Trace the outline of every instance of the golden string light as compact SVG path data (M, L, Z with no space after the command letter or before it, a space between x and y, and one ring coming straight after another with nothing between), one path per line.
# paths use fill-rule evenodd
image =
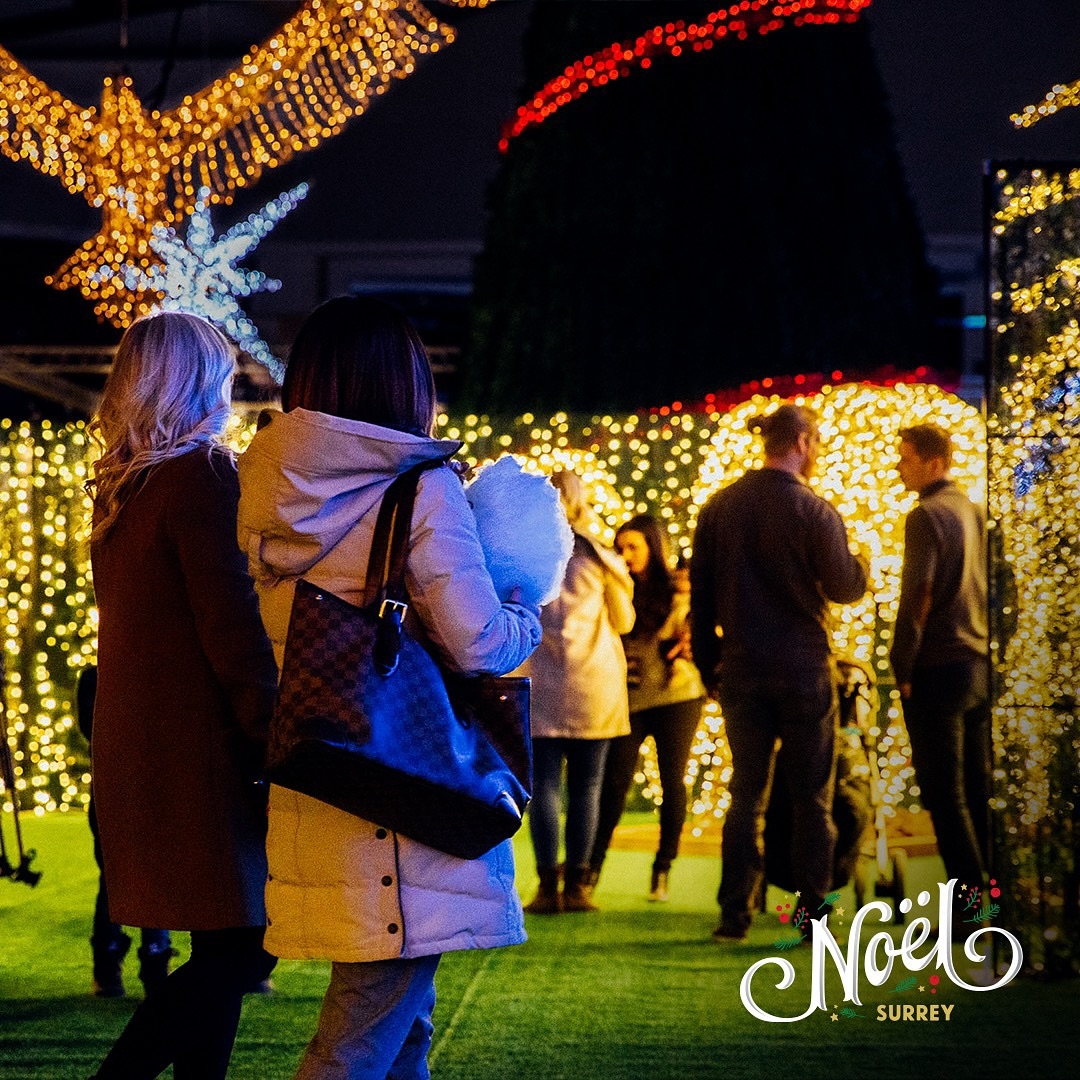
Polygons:
M760 444L745 425L750 416L779 405L781 397L758 395L730 410L699 413L672 408L642 414L596 416L584 421L561 412L541 422L527 413L508 430L499 430L488 417L471 415L458 420L440 415L440 435L464 440L463 458L477 468L511 451L531 470L548 473L555 467L572 467L583 476L610 538L616 526L634 513L652 512L665 524L672 550L690 556L697 510L710 493L760 463ZM835 608L832 635L835 651L869 666L883 685L891 682L888 653L898 603L904 517L916 500L902 485L895 470L897 434L902 426L933 420L951 429L955 445L953 475L962 488L978 503L986 500L986 434L981 412L955 396L928 384L871 385L851 383L822 386L819 393L793 399L813 406L821 416L822 452L814 487L836 505L871 564L871 591L860 604ZM692 832L699 833L726 813L730 767L721 711L715 703L706 705L685 778L692 789ZM877 795L889 818L899 809L920 810L897 693L884 694L883 720L869 734L877 748L880 789ZM647 799L660 799L659 775L652 743L646 743L639 782Z
M15 759L16 795L22 805L41 813L85 804L90 774L75 728L74 689L78 671L96 654L96 623L85 534L89 515L82 488L87 472L88 441L82 424L58 430L47 422L14 424L7 420L0 421L0 621L2 625L7 707L4 730ZM5 803L10 809L13 793L5 792Z
M25 802L42 812L84 804L88 774L82 741L69 739L77 671L94 656L96 627L85 537L89 511L81 486L90 450L81 424L63 429L7 422L0 433L0 557L5 568L0 599L12 685L9 691L8 740L16 750L19 782L34 795ZM462 458L476 467L512 452L532 471L549 472L556 466L572 466L585 477L609 540L618 524L636 512L653 512L665 524L673 551L690 555L697 510L710 491L759 463L759 449L745 426L749 415L773 407L781 398L757 396L730 410L703 413L673 408L632 415L521 417L501 423L479 415L439 417L439 435L463 440ZM835 502L872 563L872 593L859 605L838 609L832 635L837 650L872 666L883 689L888 682L887 650L897 603L903 516L913 503L894 472L898 428L929 417L949 425L957 441L956 478L973 498L982 498L985 487L985 430L978 411L947 392L927 384L880 386L840 383L803 398L821 414L824 441L818 490ZM722 713L710 703L696 737L686 779L692 790L692 829L699 832L725 815L729 772ZM885 693L881 722L871 734L877 748L882 800L888 812L917 806L899 702ZM241 453L255 431L253 418L236 416L227 432L230 444ZM660 797L655 761L650 745L639 779L647 800Z
M994 739L996 748L995 807L1003 823L1012 903L1022 926L1025 957L1033 971L1075 974L1080 967L1075 900L1075 806L1078 788L1078 727L1080 723L1080 556L1077 492L1080 488L1080 322L1080 268L1075 245L1080 169L1022 167L998 168L993 177L996 209L991 233L994 396L990 404L990 510L1000 529L1006 567L1017 586L1001 621L995 657ZM1074 87L1055 87L1042 106L1025 110L1023 127L1078 101Z
M1026 105L1021 112L1009 116L1011 120L1017 128L1029 127L1065 108L1073 107L1080 104L1080 80L1067 84L1057 84L1051 88L1039 103Z
M391 83L412 73L419 56L435 52L453 40L453 29L437 20L418 0L311 0L263 44L252 49L234 69L169 111L145 110L127 75L106 79L98 108L77 105L34 76L0 46L0 152L28 163L102 211L102 230L81 246L47 281L60 289L79 288L101 318L123 327L154 304L155 296L131 292L125 283L124 267L146 270L158 260L150 245L153 225L177 226L191 213L201 188L209 189L209 203L231 202L237 189L255 183L265 170L275 168L337 133Z
M1003 236L1010 226L1026 218L1041 214L1050 209L1070 201L1080 195L1080 167L1063 172L1050 172L1035 168L1022 179L1014 178L1004 183L1001 193L1002 201L994 213L992 231L996 237ZM997 180L1003 180L1006 174L999 170Z

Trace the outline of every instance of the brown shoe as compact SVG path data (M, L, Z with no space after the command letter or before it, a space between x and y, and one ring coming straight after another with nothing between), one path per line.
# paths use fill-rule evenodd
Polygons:
M569 912L595 912L600 910L592 901L592 895L595 885L595 879L591 867L580 867L576 868L567 868L562 898L563 910Z
M526 913L540 915L547 915L560 913L564 910L562 897L559 892L559 872L557 868L538 869L540 881L537 893L532 901L523 908Z

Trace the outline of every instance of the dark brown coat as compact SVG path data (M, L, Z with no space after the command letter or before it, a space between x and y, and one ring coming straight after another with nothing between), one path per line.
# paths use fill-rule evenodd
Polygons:
M224 449L199 448L154 467L105 537L92 543L93 582L99 614L98 684L93 723L93 788L102 844L111 916L123 925L203 930L265 923L265 795L256 785L276 686L276 669L244 558L236 542L236 513L239 492L235 466Z

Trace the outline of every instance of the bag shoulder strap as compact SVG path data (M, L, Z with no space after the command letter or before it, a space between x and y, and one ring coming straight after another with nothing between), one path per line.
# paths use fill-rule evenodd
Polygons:
M375 527L366 575L362 606L367 607L386 598L405 603L405 565L412 514L420 472L444 464L441 458L423 462L404 471L391 482L382 498Z

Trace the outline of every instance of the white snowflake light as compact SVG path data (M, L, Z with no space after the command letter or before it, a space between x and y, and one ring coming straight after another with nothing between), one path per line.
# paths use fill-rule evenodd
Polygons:
M187 221L186 236L182 239L173 227L154 225L149 245L161 261L147 268L126 264L122 270L125 287L133 292L151 291L159 295L157 310L182 310L200 314L223 329L241 349L268 368L277 383L282 381L283 365L259 336L257 329L240 308L237 298L279 289L282 283L261 273L236 266L307 194L310 186L303 183L280 195L215 239L209 211L209 189L202 188Z

